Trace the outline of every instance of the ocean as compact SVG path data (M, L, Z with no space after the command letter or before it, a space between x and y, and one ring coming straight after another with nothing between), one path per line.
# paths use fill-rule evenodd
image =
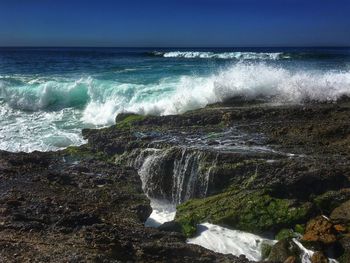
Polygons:
M22 151L29 152L37 150L43 151L56 150L72 145L80 145L84 143L80 129L105 127L114 123L115 116L121 112L132 112L158 115L179 114L236 96L244 100L260 99L268 103L285 104L299 104L309 101L334 102L344 96L350 95L350 48L173 48L169 49L159 48L0 48L0 149L17 152Z

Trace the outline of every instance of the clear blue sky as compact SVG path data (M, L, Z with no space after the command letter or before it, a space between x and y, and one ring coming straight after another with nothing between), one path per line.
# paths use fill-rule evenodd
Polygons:
M350 0L114 0L0 0L0 46L151 46L155 47L178 46L282 46L350 46Z

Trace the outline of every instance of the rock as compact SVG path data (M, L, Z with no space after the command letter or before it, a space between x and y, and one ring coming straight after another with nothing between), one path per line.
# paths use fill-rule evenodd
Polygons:
M115 121L117 123L122 121L131 116L136 116L139 114L128 112L124 112L126 113L120 113L116 116Z
M272 247L268 260L274 262L290 262L301 263L300 260L300 255L301 251L297 245L291 240L293 239L285 239L280 241L279 241Z
M162 231L175 232L182 233L182 227L179 223L174 221L169 221L171 222L166 222L159 226L158 229Z
M302 238L302 241L315 242L320 242L326 245L332 244L333 243L337 241L336 234L335 230L332 223L326 218L323 216L319 216L309 221L306 226L305 233Z
M338 232L340 233L344 233L347 232L347 228L343 225L337 224L338 225L334 225L334 229Z
M201 199L193 199L178 206L175 220L181 224L185 229L189 229L186 234L194 234L196 225L201 222L208 221L215 224L219 224L229 226L233 228L258 234L267 231L274 231L284 227L292 227L298 222L306 221L312 207L309 202L301 203L286 199L274 198L263 191L259 190L251 191L245 191L230 189L224 193Z
M329 214L337 207L341 205L343 203L348 200L350 200L350 188L346 188L338 191L328 191L316 197L315 197L314 201L318 208L322 210L324 213Z
M350 225L350 200L345 202L338 207L333 210L330 216L331 220L337 224L341 224Z
M292 256L288 257L283 263L296 263L297 261L296 257Z
M82 133L89 143L79 147L69 147L63 151L43 153L35 152L29 154L0 152L0 232L1 238L0 253L4 262L36 261L65 262L166 262L170 258L177 262L249 262L246 258L218 254L200 247L186 244L184 236L171 231L181 229L187 236L196 232L196 223L206 221L257 233L270 232L277 233L284 228L292 228L298 224L303 224L321 213L330 214L336 225L332 227L322 219L308 224L304 237L318 250L331 247L335 238L339 238L343 249L340 263L349 262L347 205L340 205L350 199L350 124L350 105L348 101L337 103L305 103L302 107L286 105L272 106L249 102L237 98L179 115L163 116L144 116L127 113L116 116L116 125L100 129L84 129ZM140 178L135 169L127 166L135 164L142 165L141 153L149 148L154 148L162 153L167 152L149 179L147 191L153 196L181 202L190 199L178 207L177 222L162 226L165 231L144 227L144 223L150 212L150 204L142 190ZM279 241L268 254L268 248L264 253L280 262L287 260L298 262L300 252L289 238ZM173 178L175 163L181 178ZM296 227L297 232L304 233L302 227ZM182 192L173 191L178 187Z
M339 251L339 257L336 259L341 263L346 263L350 262L350 236L349 234L344 236L339 240L341 247L341 251Z
M135 169L121 167L97 157L85 158L89 152L78 149L69 149L69 151L40 153L9 153L0 151L0 193L0 230L1 242L0 247L1 261L6 262L141 262L165 262L171 257L176 262L224 262L245 263L249 261L230 255L221 255L198 246L186 244L184 236L177 233L160 231L156 229L144 227L144 223L151 212L150 202L142 191L141 181Z
M295 232L291 229L281 229L275 237L276 240L280 240L288 238L294 238L298 236L298 233Z
M261 251L262 259L264 260L268 258L271 252L273 245L271 245L271 243L264 241L263 241L261 245Z
M316 251L312 256L311 259L311 263L328 263L329 261L327 257L323 254L324 253L320 251Z

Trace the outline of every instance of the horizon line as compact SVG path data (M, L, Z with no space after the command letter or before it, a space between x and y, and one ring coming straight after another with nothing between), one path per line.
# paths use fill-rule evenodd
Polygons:
M350 48L350 45L305 45L291 46L277 45L267 46L269 45L263 46L249 46L251 45L243 46L86 46L72 45L55 46L47 45L49 46L31 45L27 45L29 46L24 45L2 46L0 44L0 48L133 48L169 48Z

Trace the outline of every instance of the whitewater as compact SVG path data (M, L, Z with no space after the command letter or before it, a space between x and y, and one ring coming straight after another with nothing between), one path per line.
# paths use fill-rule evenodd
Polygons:
M152 51L152 57L147 50L82 49L72 50L61 49L47 50L7 50L1 49L0 57L0 149L12 151L56 150L72 145L79 145L84 143L81 133L82 128L96 128L112 125L117 114L123 112L160 115L179 114L233 97L238 97L243 100L259 99L267 103L299 104L311 101L334 102L350 93L350 67L347 50L333 52L327 51L327 56L318 53L267 51L238 51L232 52L219 50L207 51Z
M100 128L114 124L116 115L122 112L134 112L140 114L164 115L177 114L204 107L212 103L221 102L234 97L241 101L259 100L263 103L274 104L300 104L313 102L334 103L350 95L350 49L244 49L240 50L222 49L166 49L160 50L148 49L54 48L48 49L32 48L12 49L0 48L0 150L19 152L46 151L62 149L72 145L80 145L86 143L81 134L83 128ZM198 171L201 159L198 149L208 146L205 137L200 139L203 143L186 151L186 145L179 137L177 147L184 147L180 158L176 163L173 174L174 186L171 200L158 200L151 198L152 213L145 225L149 227L158 227L163 223L173 220L176 213L176 205L191 198L194 187L199 185L205 191L211 168L204 174L191 175L190 184L184 185L185 170ZM197 244L217 252L238 255L243 254L252 260L262 260L261 247L263 243L274 244L277 240L215 225L206 222L198 226L198 232L194 237L187 240L188 243ZM138 154L137 164L129 164L138 170L146 194L152 190L150 177L169 152L156 149L148 149ZM225 147L231 151L270 151L272 149L243 145L238 142L233 149ZM309 263L314 251L305 249L296 238L295 243L302 251L302 263ZM219 135L224 139L233 140L230 136L236 132L231 130ZM232 138L240 138L245 135L241 134ZM197 182L198 177L203 185Z

